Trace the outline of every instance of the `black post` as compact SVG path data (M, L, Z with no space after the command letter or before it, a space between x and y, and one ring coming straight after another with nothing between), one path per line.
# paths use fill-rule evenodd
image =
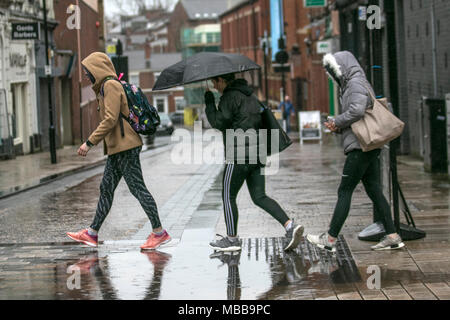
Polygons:
M399 187L397 171L397 166L396 151L398 138L390 143L389 152L390 150L390 167L392 179L392 194L394 214L394 221L396 230L399 235L400 233L400 221L399 198Z
M281 66L282 84L282 100L284 106L285 98L285 92L286 94L285 85L285 75L284 68L285 60L288 60L286 59L282 59L280 60ZM284 51L285 50L285 46L284 37L282 34L281 37L279 39L279 47L280 51Z
M284 69L284 65L282 62L281 66L282 70L282 100L284 104L285 101L285 78L284 71L283 67Z
M53 111L51 91L51 85L52 81L51 72L51 66L49 54L48 34L47 15L46 4L46 0L44 0L43 3L44 28L45 38L46 62L46 73L48 72L47 68L50 68L50 73L47 74L48 97L49 109L49 119L50 123L49 132L49 138L51 159L51 163L53 164L57 163L56 154L55 131L54 123L53 118Z
M269 103L268 89L268 85L267 70L267 52L266 54L267 46L267 37L265 37L265 39L263 43L264 61L264 72L265 90L265 101L267 107Z

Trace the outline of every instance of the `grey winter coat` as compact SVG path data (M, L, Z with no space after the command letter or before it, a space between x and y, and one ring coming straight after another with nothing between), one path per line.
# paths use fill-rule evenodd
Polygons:
M367 80L364 72L354 55L347 51L344 51L333 54L327 54L324 58L324 66L328 72L338 83L340 87L340 101L342 108L342 113L335 118L335 124L341 131L343 135L343 139L344 153L346 154L356 149L361 149L358 139L354 134L351 128L351 124L361 119L364 115L367 108L371 107L373 103L368 91L368 89L373 92L371 85Z

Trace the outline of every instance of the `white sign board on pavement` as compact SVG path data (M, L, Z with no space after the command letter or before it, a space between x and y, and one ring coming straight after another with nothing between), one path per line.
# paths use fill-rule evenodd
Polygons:
M306 111L304 112L299 112L299 127L300 141L302 144L304 140L322 140L321 120L321 116L320 111Z

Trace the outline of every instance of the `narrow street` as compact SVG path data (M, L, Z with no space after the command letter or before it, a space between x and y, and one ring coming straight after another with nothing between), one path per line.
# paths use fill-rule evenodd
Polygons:
M450 299L449 271L450 184L425 172L409 157L401 158L399 166L400 181L418 227L428 232L425 239L406 242L406 249L389 252L371 252L370 243L357 240L357 233L372 222L372 206L361 185L354 193L351 211L338 243L338 252L334 256L315 248L303 241L293 253L283 253L281 241L285 231L277 222L252 203L245 186L238 197L239 217L239 234L243 241L242 254L214 255L208 244L217 233L225 234L221 199L222 165L207 164L175 165L171 158L172 145L144 152L141 156L144 178L150 191L156 199L163 225L172 236L173 241L154 252L141 253L139 247L145 240L151 229L145 214L137 201L128 191L125 182L121 181L116 192L113 207L99 235L100 246L96 249L73 243L65 235L65 231L76 231L90 224L95 211L103 167L99 166L60 179L37 188L0 200L0 299L269 299ZM278 175L267 176L267 193L279 202L290 216L305 226L305 234L326 231L335 204L344 158L341 148L333 137L326 135L323 144L294 142L280 157ZM371 289L367 287L369 265L377 265L381 270L381 289Z

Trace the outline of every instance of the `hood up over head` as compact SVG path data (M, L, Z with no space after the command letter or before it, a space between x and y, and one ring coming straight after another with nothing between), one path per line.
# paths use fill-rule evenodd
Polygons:
M94 78L90 80L93 81L92 89L98 94L100 91L101 85L104 79L109 76L117 77L115 68L111 60L105 53L101 52L94 52L87 57L82 61L82 65L90 74L90 75Z
M232 90L236 90L241 92L246 95L249 96L253 94L253 89L249 87L247 81L244 79L240 78L233 81L228 85L227 86L224 91Z
M365 74L362 68L359 63L355 57L351 52L347 51L343 51L332 54L326 54L323 59L323 66L327 71L339 85L341 88L346 86L349 80L354 78L361 77L365 79Z

